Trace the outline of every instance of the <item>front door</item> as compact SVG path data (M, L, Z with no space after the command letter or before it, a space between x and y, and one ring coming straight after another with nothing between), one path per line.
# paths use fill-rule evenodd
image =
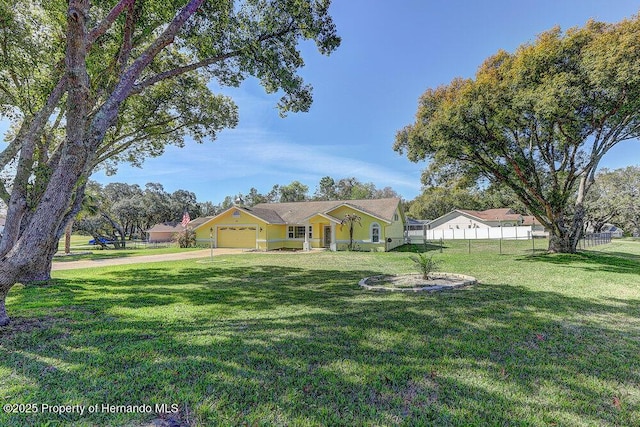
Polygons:
M325 226L324 229L324 246L325 248L329 248L331 243L331 227L329 226Z

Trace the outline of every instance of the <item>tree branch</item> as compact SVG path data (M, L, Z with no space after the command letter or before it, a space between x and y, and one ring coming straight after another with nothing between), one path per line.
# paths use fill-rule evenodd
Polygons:
M103 20L87 34L87 42L86 49L89 50L95 41L107 31L113 24L118 17L124 10L128 8L132 8L136 0L120 0L111 10Z
M242 53L241 50L236 50L225 54L203 60L195 63L180 67L175 68L155 75L146 79L139 83L134 85L131 92L133 94L138 94L148 87L163 80L175 77L185 73L199 69L230 58L238 56Z
M244 52L241 48L233 51L220 55L202 60L195 63L180 67L157 74L144 80L133 87L132 94L136 94L141 92L146 88L160 81L180 75L194 70L212 65L218 62L238 56ZM287 26L279 31L273 33L263 34L256 39L257 44L268 40L280 37L292 31L295 31L297 27L294 24L294 22L290 22Z
M127 9L126 19L123 37L122 47L118 55L117 64L119 64L120 73L123 72L129 59L132 48L132 36L135 26L136 19L135 21L134 1L132 0Z
M205 0L191 0L175 17L160 36L146 49L122 75L117 85L92 122L89 134L91 140L91 149L95 150L101 143L108 128L116 118L120 106L127 97L131 95L133 86L135 82L142 72L166 46L172 43L176 35L190 17L194 14Z
M45 129L45 124L59 102L66 90L66 78L61 78L49 96L43 108L37 113L33 119L24 121L16 137L0 155L0 168L5 167L20 150L20 156L11 195L7 204L8 208L5 228L0 245L0 256L4 256L13 246L19 234L22 220L26 207L26 194L27 182L31 172L31 168L35 146L35 141L41 137ZM6 194L6 190L2 184L2 191Z
M103 150L99 153L97 158L94 163L95 166L114 156L123 152L130 148L134 143L146 140L148 138L144 135L143 135L133 138L126 142L117 146L112 145L107 148ZM164 132L159 133L158 135L165 135L173 133L178 130L182 129L188 126L188 123L185 123ZM119 139L122 140L123 138Z

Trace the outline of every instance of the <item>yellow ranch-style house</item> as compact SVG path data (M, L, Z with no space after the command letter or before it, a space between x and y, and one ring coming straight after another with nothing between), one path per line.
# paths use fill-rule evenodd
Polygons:
M281 203L264 203L249 207L235 205L215 216L205 219L199 218L194 228L198 246L212 245L216 248L241 248L261 250L326 248L333 251L346 249L350 241L348 224L342 224L346 215L355 214L360 218L360 222L353 225L353 239L355 249L369 251L387 251L403 244L404 238L405 220L398 197L385 199L329 201L316 201Z

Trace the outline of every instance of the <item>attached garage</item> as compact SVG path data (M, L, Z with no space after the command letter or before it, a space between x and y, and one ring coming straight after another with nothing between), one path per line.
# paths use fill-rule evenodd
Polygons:
M326 248L336 250L340 247L347 247L349 243L349 231L338 229L342 218L355 211L362 221L362 227L357 228L354 239L361 249L380 251L388 250L404 242L404 219L398 198L362 200L297 202L285 203L264 203L249 207L234 205L217 215L199 222L195 229L197 245L207 248L212 242L215 248L230 248L264 250Z
M257 232L257 226L220 225L217 229L217 247L222 248L256 248Z

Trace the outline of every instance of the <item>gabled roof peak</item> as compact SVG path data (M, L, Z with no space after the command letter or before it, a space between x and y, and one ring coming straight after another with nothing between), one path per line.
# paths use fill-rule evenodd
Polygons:
M391 222L400 202L400 198L386 198L384 199L333 200L327 201L308 201L276 203L264 203L253 206L255 208L274 211L288 224L299 224L304 222L314 215L319 214L327 214L341 206L345 205L388 222Z
M320 215L332 221L340 221L331 212L342 206L348 206L353 209L381 220L390 223L394 220L394 216L397 211L400 201L399 197L380 199L341 200L327 201L310 201L275 203L261 203L252 207L232 206L219 214L198 224L195 228L199 227L213 219L225 214L233 209L246 213L269 224L275 224L290 225L303 224L316 215Z

